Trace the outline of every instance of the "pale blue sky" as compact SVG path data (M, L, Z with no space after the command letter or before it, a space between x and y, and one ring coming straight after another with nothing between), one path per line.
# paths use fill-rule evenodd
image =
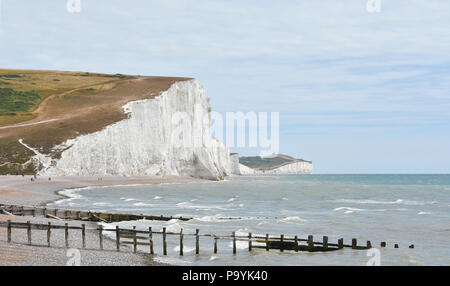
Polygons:
M152 75L188 76L196 78L205 85L215 111L280 111L281 136L281 152L314 161L317 173L450 173L450 0L381 0L382 13L369 13L366 8L367 0L263 1L233 1L195 0L147 1L82 0L82 13L67 13L65 0L30 1L26 0L0 0L0 67L7 68L74 70L97 72ZM233 150L256 155L259 150Z

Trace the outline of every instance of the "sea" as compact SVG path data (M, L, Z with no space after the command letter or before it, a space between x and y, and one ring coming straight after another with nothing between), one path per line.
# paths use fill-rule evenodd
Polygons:
M166 222L145 220L116 223L122 228L131 228L136 225L136 229L161 231L164 226L168 232L179 233L183 228L184 238L184 256L179 255L179 236L168 235L168 256L162 256L162 235L154 236L155 261L176 265L236 266L339 265L384 265L450 265L450 175L270 175L233 177L221 182L204 182L149 185L94 187L65 190L61 192L66 198L49 205L71 209L194 218L188 221L171 220ZM349 245L354 237L362 247L371 240L372 251L347 248L338 251L324 252L302 252L270 250L255 248L250 252L247 241L236 241L237 253L233 256L233 241L222 239L218 240L218 253L214 254L214 239L210 237L200 237L200 255L195 254L195 237L188 234L195 234L196 228L203 234L230 236L234 231L238 237L247 236L250 232L254 236L278 236L306 238L312 234L315 241L322 241L323 236L328 236L329 243L335 243L341 238ZM149 246L140 246L138 250L149 253ZM385 249L380 247L381 242L387 242ZM109 224L104 227L115 227L116 224ZM254 246L263 246L255 241ZM393 248L396 243L400 248Z

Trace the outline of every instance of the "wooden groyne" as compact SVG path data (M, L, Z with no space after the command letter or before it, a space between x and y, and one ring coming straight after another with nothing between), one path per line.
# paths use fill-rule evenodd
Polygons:
M183 221L187 221L193 219L192 217L155 216L154 215L113 213L97 212L54 208L25 206L23 205L1 204L0 202L0 213L18 216L43 216L59 220L74 220L100 222L112 222L129 221L145 219L147 220L168 221L174 219ZM237 220L248 219L249 217L237 217L219 217L218 220ZM269 217L260 216L256 219L271 219ZM270 217L273 219L278 219L282 217Z
M169 221L173 219L184 221L187 221L193 218L189 218L166 216L156 216L140 214L141 215L131 214L108 213L100 212L82 211L65 209L38 207L4 204L0 204L0 213L17 216L42 216L59 220L74 220L81 221L104 222L110 223L114 222L127 221L142 220Z
M334 242L330 242L328 236L324 236L316 242L313 235L302 238L298 236L291 237L283 235L258 235L238 236L234 233L228 236L224 235L203 234L197 229L195 233L184 233L182 229L180 233L167 232L165 227L162 231L154 231L151 227L147 230L127 229L117 228L105 229L101 226L89 229L83 224L79 226L71 226L67 223L63 225L53 224L35 224L19 222L0 222L0 227L7 227L7 242L12 242L12 229L27 229L28 244L32 246L32 231L47 231L47 247L51 247L51 238L52 230L65 230L65 245L69 248L69 231L78 231L84 249L86 245L86 231L97 231L99 236L99 249L103 249L103 233L108 232L114 233L117 251L121 251L121 245L131 245L135 253L138 246L147 246L150 254L155 255L154 240L159 238L162 242L162 254L167 256L167 236L177 236L179 240L180 255L184 255L184 238L195 238L196 254L200 254L200 238L208 238L212 240L214 254L218 253L218 241L223 240L232 241L234 255L237 251L236 242L241 241L247 242L249 251L255 249L276 250L281 252L288 251L326 252L331 251L336 251L346 248L357 250L366 250L373 247L371 241L366 241L364 245L359 245L356 238L352 239L351 244L345 244L343 237ZM108 213L51 208L39 207L30 207L14 205L0 204L0 213L12 216L30 216L34 217L41 216L61 221L67 220L78 221L111 223L125 221L144 220L168 221L174 219L188 222L191 218L126 214ZM387 242L380 242L380 248L387 247ZM394 248L399 248L398 244L394 244ZM408 248L414 248L413 244Z
M201 234L199 228L193 233L185 233L182 228L180 232L168 232L164 227L162 231L156 231L151 227L147 230L137 230L135 226L131 229L125 229L118 226L114 228L103 228L101 225L96 228L88 228L83 224L80 226L71 226L67 223L63 225L53 224L49 222L48 224L36 224L28 222L13 222L9 220L6 222L0 222L0 227L7 229L6 234L7 243L12 243L14 234L13 230L26 230L27 234L27 244L37 246L52 247L52 241L51 237L54 231L64 231L65 243L65 247L69 249L69 230L71 237L75 235L80 238L82 244L82 248L86 250L86 231L94 231L98 233L98 250L104 250L103 245L103 236L106 232L113 233L113 237L115 237L116 251L121 252L124 246L132 246L132 251L136 253L138 250L138 246L145 246L149 254L154 255L158 252L166 256L168 252L168 242L166 238L176 236L179 240L179 255L184 256L184 244L187 238L195 242L195 254L199 255L201 251L200 246L200 238L208 238L212 241L209 246L214 254L219 253L218 244L218 240L223 240L232 241L232 250L234 255L238 254L236 245L238 241L244 241L248 243L248 251L255 249L276 250L281 252L288 251L296 251L319 252L336 251L348 248L355 250L366 250L372 248L370 240L364 245L358 245L357 240L352 238L352 244L345 244L342 238L335 243L330 243L327 236L322 237L322 241L314 241L314 237L310 234L307 238L291 237L287 237L283 235L275 236L267 234L265 236L248 234L248 236L239 236L234 233L228 236L224 235ZM42 231L47 233L47 245L34 245L32 239L33 235L33 231ZM155 241L160 239L162 247L159 251L155 249ZM380 247L387 247L386 242L382 242ZM398 248L398 244L395 244L395 248ZM414 248L413 245L408 248ZM206 246L203 246L203 252Z

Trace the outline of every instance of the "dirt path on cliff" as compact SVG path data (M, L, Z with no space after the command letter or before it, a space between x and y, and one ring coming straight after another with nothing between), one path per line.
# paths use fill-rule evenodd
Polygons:
M52 122L64 119L68 119L74 116L74 114L69 114L64 116L52 118L52 111L51 106L49 109L49 103L56 98L61 97L86 89L93 88L107 84L114 84L119 82L123 80L111 80L113 81L103 83L84 86L77 88L69 90L63 93L54 94L47 97L41 102L37 108L33 113L38 116L34 119L19 123L0 127L0 130L4 130L14 128L26 127L36 125ZM5 136L5 134L0 134L0 137Z
M12 129L27 127L56 122L54 121L68 120L88 114L95 110L102 109L99 107L109 107L118 108L130 101L148 98L152 98L160 92L168 89L176 81L188 80L188 78L141 77L132 79L120 80L114 80L97 84L84 86L66 91L67 92L52 95L45 98L33 113L37 115L34 119L16 124L9 125L0 127L1 132L0 137L4 137L8 135L8 131ZM113 88L91 95L73 95L79 91L104 86L112 83ZM70 105L71 101L76 97L79 99L76 104Z
M33 122L34 120L27 121L30 123L26 123L16 124L8 126L0 127L0 130L4 129L8 129L16 127L23 127L35 125L51 122L60 120L65 118L52 118L54 119L43 120L35 122Z
M161 92L166 90L174 83L178 81L189 80L188 78L144 77L137 77L132 79L113 80L105 83L84 86L61 93L48 96L33 113L37 115L34 119L24 122L0 127L0 138L14 137L14 139L24 138L25 142L34 143L36 137L42 137L43 132L47 134L52 144L57 144L77 136L77 134L84 134L98 131L107 126L125 118L122 107L125 104L131 101L150 98L153 98ZM79 92L85 90L97 88L101 91L91 94L83 94ZM104 91L99 88L106 85L112 85ZM48 140L38 142L37 146L50 141Z

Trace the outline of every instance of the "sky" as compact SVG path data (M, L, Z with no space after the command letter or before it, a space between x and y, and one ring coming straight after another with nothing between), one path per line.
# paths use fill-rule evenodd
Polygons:
M367 10L367 0L279 1L254 0L224 1L210 0L130 1L102 0L81 0L81 12L69 13L65 0L0 0L0 68L68 70L93 72L194 77L205 86L215 112L280 112L280 153L314 161L315 173L450 173L450 0L379 0L380 11ZM259 148L233 148L243 155L259 154Z

